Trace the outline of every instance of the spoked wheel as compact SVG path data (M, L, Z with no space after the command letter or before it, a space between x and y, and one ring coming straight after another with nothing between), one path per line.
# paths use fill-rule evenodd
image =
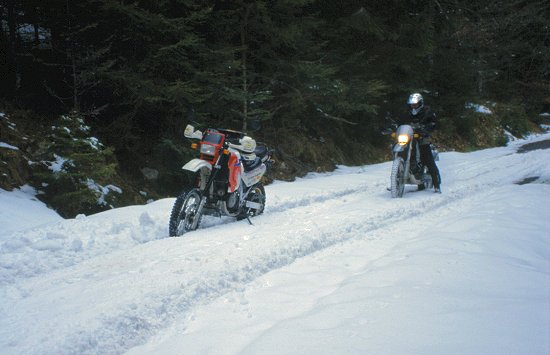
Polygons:
M391 194L392 198L402 197L404 192L405 182L405 176L404 159L398 156L394 159L393 163L391 175Z
M185 232L194 230L198 228L202 215L203 214L197 214L201 200L199 189L193 188L181 194L175 201L171 214L169 224L169 235L173 237L183 235Z
M238 217L238 219L242 219L262 214L264 210L266 198L264 186L260 184L256 184L249 193L246 199L245 205L243 208L244 211Z

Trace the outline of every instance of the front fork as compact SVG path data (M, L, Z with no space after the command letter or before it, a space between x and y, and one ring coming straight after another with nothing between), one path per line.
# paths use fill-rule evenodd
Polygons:
M404 180L406 181L408 180L410 176L410 171L411 159L412 149L411 149L413 141L401 149L396 151L394 148L394 161L398 156L402 156L405 162L404 171Z
M194 230L197 228L200 217L202 215L202 211L206 202L207 199L206 196L202 196L201 199L199 206L196 211L194 220L193 221L192 228L190 229Z
M219 157L214 165L209 177L203 189L199 188L199 192L201 200L196 212L195 218L193 222L193 228L196 228L198 223L200 219L198 216L202 215L203 209L207 201L207 196L214 181L214 180L221 168L220 161ZM204 178L201 176L201 180Z

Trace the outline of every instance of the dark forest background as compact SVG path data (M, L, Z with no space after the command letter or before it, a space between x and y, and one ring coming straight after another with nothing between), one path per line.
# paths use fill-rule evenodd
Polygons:
M467 150L506 143L504 128L518 137L535 128L550 105L550 6L547 1L495 0L397 0L375 1L283 0L279 1L111 0L0 0L0 69L0 140L20 149L2 149L1 188L8 189L27 183L41 190L41 198L65 216L96 212L106 208L144 202L148 199L176 195L188 178L179 169L194 154L182 134L187 122L199 128L214 127L240 129L275 149L277 162L272 178L291 179L311 171L327 171L339 164L362 164L389 159L388 140L379 133L391 118L406 112L406 97L412 92L422 92L428 105L437 113L441 125L435 140L441 149ZM476 112L471 104L483 104L492 111L491 115Z

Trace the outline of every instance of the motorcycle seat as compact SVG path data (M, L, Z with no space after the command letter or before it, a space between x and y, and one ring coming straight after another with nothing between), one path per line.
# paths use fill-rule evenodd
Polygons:
M245 171L251 171L259 166L263 163L267 164L267 160L270 158L269 151L265 144L261 142L258 142L255 148L254 153L246 155L244 153L240 155L243 157L242 161Z
M254 151L254 154L258 157L262 158L266 156L268 152L268 150L265 144L258 142Z

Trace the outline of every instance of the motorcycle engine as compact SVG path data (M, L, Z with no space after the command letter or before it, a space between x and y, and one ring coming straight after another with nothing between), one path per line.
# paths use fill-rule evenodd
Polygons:
M214 191L218 198L222 198L226 193L227 189L227 184L225 181L221 181L217 180L214 183Z
M411 171L417 180L421 179L422 173L422 168L421 164L416 162L417 161L411 161Z

